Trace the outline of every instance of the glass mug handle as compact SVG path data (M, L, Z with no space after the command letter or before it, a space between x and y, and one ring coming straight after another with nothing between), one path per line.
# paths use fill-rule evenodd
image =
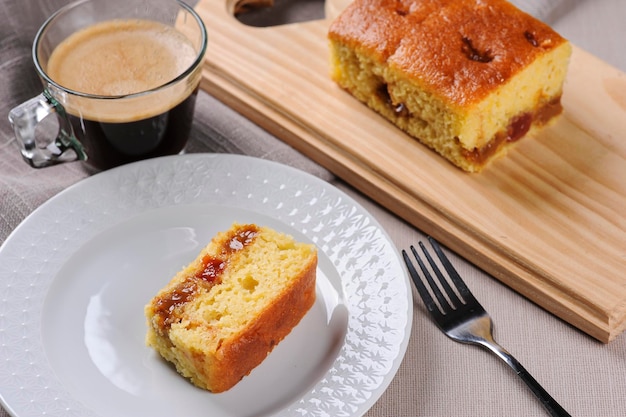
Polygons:
M21 152L23 157L32 167L39 168L76 160L86 160L87 156L82 145L75 137L72 126L66 116L63 107L45 91L44 92L12 109L9 114L9 119L14 128L15 134L21 145ZM51 113L56 113L59 124L58 136L47 143L37 143L36 136L36 125Z

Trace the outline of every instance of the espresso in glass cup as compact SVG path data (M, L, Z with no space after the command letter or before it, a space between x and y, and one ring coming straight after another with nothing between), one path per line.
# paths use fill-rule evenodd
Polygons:
M44 85L43 93L13 109L9 116L21 145L23 158L34 167L43 167L80 158L93 170L102 170L142 159L183 152L189 136L207 41L206 28L194 10L180 1L168 0L83 0L59 10L46 21L37 34L33 48L34 64ZM58 122L58 132L52 132L51 139L42 139L38 123L50 114L55 114Z

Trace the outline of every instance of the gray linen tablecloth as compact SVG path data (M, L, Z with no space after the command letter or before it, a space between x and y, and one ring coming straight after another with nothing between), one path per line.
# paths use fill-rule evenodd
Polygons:
M513 353L573 416L626 416L626 336L622 335L608 345L601 344L539 308L462 259L453 256L453 261L483 304L495 319L496 338ZM427 416L544 416L542 408L518 378L503 364L481 349L455 343L446 338L426 315L420 303L416 301L411 338L405 358L395 378L387 390L366 415L374 417ZM67 1L63 0L0 0L0 243L4 241L14 228L42 203L59 192L89 175L79 162L38 170L32 169L21 160L17 144L6 116L12 107L39 93L41 87L31 63L31 44L36 31L45 18ZM344 182L206 94L201 93L188 152L219 152L245 154L278 161L311 173L333 184L353 197L370 211L385 228L398 248L405 248L423 238L421 233L349 187ZM571 0L549 1L517 0L519 6L547 22L577 45L625 71L626 65L623 43L626 36L626 3L622 0ZM309 0L304 0L306 7L296 10L290 19L314 16L322 9ZM0 408L0 417L7 417L8 413Z

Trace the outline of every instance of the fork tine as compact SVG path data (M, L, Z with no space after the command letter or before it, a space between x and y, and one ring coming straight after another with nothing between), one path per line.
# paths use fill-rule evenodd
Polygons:
M402 254L407 268L417 290L428 311L433 315L436 320L443 316L419 275L414 265L406 251L402 249ZM422 263L416 253L415 249L411 244L410 248L419 263Z
M424 244L420 240L419 244L432 269L434 272L449 298L452 305L456 308L462 303L446 279L426 248ZM445 269L449 272L447 268ZM432 246L432 240L431 243Z
M464 299L465 303L470 302L478 303L478 302L473 295L458 273L445 254L436 240L429 236L427 238L448 274L450 278L455 285L463 299Z
M429 271L414 247L411 247L411 249L432 291L436 297L441 307L443 313L446 313L452 310L452 308L436 283L433 278ZM424 247L422 242L419 242L419 244L424 252Z

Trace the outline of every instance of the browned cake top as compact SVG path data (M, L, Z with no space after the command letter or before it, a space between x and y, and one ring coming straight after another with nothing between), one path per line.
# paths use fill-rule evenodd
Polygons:
M548 26L503 0L356 0L330 25L329 38L366 53L417 80L425 89L448 98L452 102L462 105L480 101L493 90L513 77L539 56L552 50L567 41Z

